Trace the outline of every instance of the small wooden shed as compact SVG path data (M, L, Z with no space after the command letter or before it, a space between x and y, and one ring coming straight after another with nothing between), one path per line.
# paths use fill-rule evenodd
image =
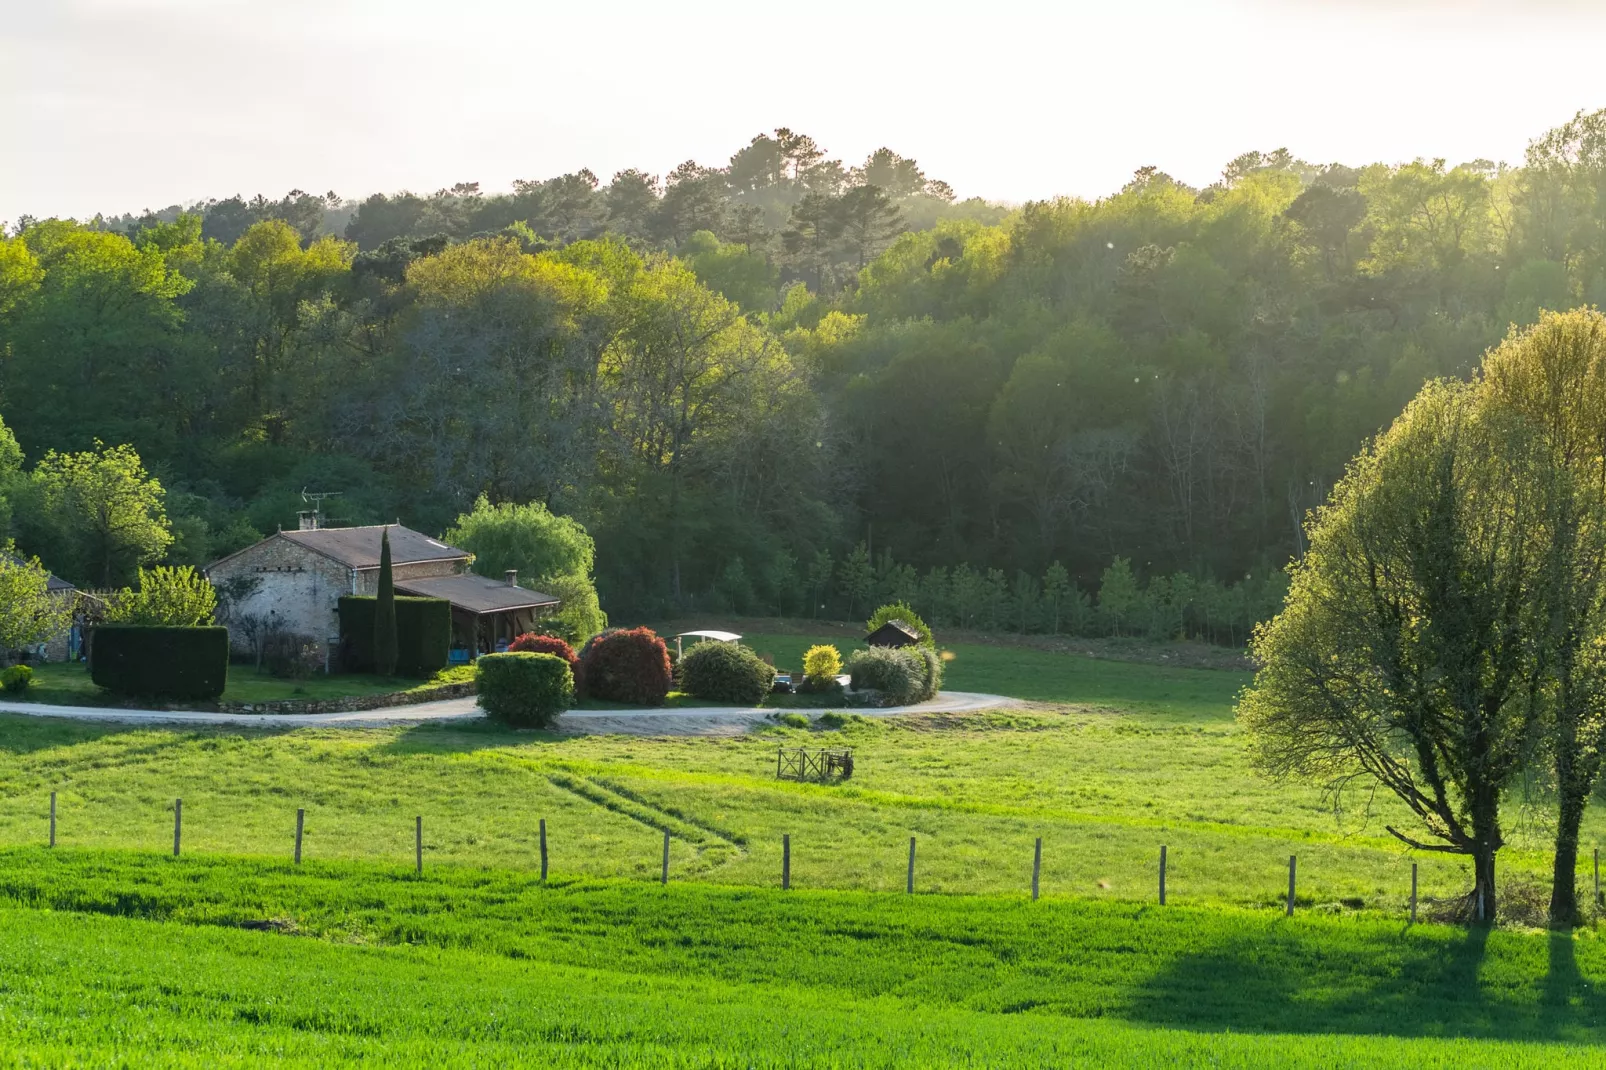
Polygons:
M867 636L865 641L869 646L899 648L916 645L920 642L920 635L909 625L896 619L888 621Z

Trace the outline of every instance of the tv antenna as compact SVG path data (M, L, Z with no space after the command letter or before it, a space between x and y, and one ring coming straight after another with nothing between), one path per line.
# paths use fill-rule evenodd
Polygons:
M340 492L308 492L305 487L301 493L303 501L311 505L314 510L321 510L321 504L323 501L333 497L340 496Z
M301 493L304 503L311 505L310 509L300 511L299 516L301 530L316 530L320 528L323 517L322 503L331 497L339 496L340 492L310 492L304 487Z

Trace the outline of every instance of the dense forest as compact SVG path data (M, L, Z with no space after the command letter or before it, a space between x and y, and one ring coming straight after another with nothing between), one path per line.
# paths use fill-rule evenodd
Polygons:
M69 464L110 457L157 490L172 537L144 557L199 565L296 519L303 490L340 493L326 504L335 522L395 520L438 533L481 495L573 515L593 534L603 607L625 617L693 609L858 615L873 598L905 596L940 621L997 628L1191 632L1241 642L1243 626L1278 604L1281 566L1301 550L1301 522L1366 438L1388 423L1427 378L1464 374L1507 330L1547 309L1599 302L1606 291L1606 112L1584 115L1533 140L1523 163L1308 164L1283 151L1240 155L1209 188L1193 189L1150 167L1101 201L1053 200L1012 208L966 200L889 149L849 168L787 129L755 138L720 168L686 162L664 178L624 170L605 184L586 171L486 194L470 182L428 195L237 197L91 221L21 219L0 242L0 412L21 453L0 446L0 520L21 549L79 582L125 582L136 561L89 560L50 494Z

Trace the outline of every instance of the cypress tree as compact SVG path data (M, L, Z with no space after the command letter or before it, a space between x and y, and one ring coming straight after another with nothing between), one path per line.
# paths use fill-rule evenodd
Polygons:
M392 559L387 527L382 535L375 617L374 656L376 674L383 676L394 676L398 659L398 641Z

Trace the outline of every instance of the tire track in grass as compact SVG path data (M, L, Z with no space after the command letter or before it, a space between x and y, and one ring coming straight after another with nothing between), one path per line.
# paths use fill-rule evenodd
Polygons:
M654 829L668 832L671 837L682 841L693 849L696 859L683 871L691 874L708 873L746 855L746 845L713 828L687 820L595 778L572 775L565 772L549 772L545 775L553 785L598 806Z
M745 853L748 839L740 834L722 829L711 823L693 816L674 806L655 803L638 793L612 780L597 776L590 776L589 781L646 809L664 814L678 821L702 830L715 838L726 842Z

